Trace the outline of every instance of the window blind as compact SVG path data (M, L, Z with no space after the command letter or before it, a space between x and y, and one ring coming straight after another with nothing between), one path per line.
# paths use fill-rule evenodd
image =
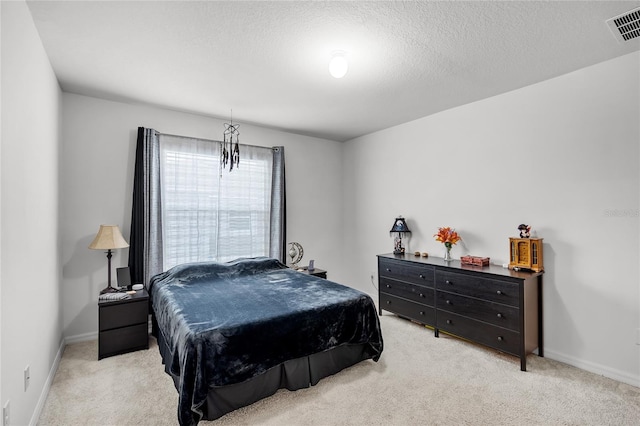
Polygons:
M270 243L271 192L273 157L271 150L259 147L241 146L241 158L239 167L230 172L226 170L220 171L219 143L204 140L166 135L160 135L160 155L161 197L163 228L163 265L165 270L182 263L204 261L228 261L243 257L268 256Z

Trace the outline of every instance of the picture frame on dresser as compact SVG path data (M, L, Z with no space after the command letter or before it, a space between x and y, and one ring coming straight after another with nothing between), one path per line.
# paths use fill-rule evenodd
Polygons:
M494 265L484 266L463 265L457 260L445 262L442 258L409 256L405 254L378 254L379 306L379 315L385 310L405 318L433 328L435 337L439 337L440 332L474 342L520 358L521 370L526 372L526 356L537 349L538 356L544 357L543 331L542 280L543 271L516 271Z
M131 289L131 275L129 267L121 267L116 269L116 273L117 283L118 287L122 289Z

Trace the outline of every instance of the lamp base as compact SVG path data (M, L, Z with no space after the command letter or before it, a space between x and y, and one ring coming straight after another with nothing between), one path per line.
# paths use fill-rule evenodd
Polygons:
M109 285L109 286L100 291L100 294L111 293L119 292L119 290Z
M100 291L100 294L111 293L119 292L117 291L119 290L111 286L111 266L112 250L108 249L107 253L108 265L108 286Z

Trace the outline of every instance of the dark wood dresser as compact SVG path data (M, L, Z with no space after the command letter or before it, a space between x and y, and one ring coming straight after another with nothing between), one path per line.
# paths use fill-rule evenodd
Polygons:
M99 359L142 349L148 349L148 329L149 297L148 292L144 289L138 291L129 299L113 301L99 301L98 305L99 315L99 348L98 355Z
M402 255L387 254L378 256L379 290L379 310L381 315L383 309L414 321L433 327L436 338L440 331L488 346L503 352L520 357L522 371L526 371L526 355L537 348L539 356L543 356L542 309L542 272L514 271L493 265L483 267L463 265L458 260L446 261L440 258L425 258L406 254Z

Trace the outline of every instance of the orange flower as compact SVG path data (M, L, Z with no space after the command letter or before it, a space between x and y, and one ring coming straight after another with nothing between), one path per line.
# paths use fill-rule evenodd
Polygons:
M448 227L442 227L438 229L438 233L434 234L436 241L441 242L445 244L445 246L450 247L458 242L461 238L456 231Z

